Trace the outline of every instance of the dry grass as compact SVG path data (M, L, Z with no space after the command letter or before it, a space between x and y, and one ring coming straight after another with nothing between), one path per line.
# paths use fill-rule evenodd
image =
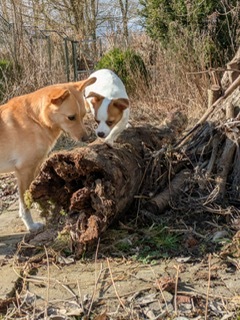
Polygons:
M207 73L192 74L192 72L200 71L204 70L201 55L201 47L196 54L191 51L184 42L185 40L178 39L179 43L173 50L169 49L164 50L159 46L151 41L144 33L132 34L131 44L131 48L140 54L145 63L150 76L147 87L136 74L133 78L138 89L131 97L131 103L135 122L146 122L150 121L157 125L168 115L168 112L179 110L187 115L190 124L194 123L203 113L207 104L206 98L207 98L206 92L209 85L209 77ZM14 62L13 74L11 78L5 76L1 80L4 86L5 94L2 103L15 96L30 92L49 84L66 81L66 70L64 58L63 43L62 39L53 39L53 44L51 48L52 59L50 64L48 52L48 42L44 39L30 42L28 38L23 35L17 39L17 50L12 51L13 44L8 41L10 36L6 34L6 47L2 56Z
M151 41L145 34L136 36L133 40L133 48L140 53L146 65L151 77L148 88L144 88L140 85L135 97L132 98L134 114L137 117L152 121L165 118L169 111L174 111L179 110L185 114L189 120L189 124L193 124L204 112L207 106L207 88L209 88L210 80L207 72L202 73L197 71L203 71L204 67L201 58L201 50L199 47L199 55L192 57L191 52L184 47L178 46L178 51L167 49L164 50L159 46Z
M0 48L0 58L11 62L11 74L4 74L0 79L0 93L3 97L1 104L13 97L31 92L47 85L59 82L66 82L63 45L63 41L60 37L57 39L52 38L50 47L48 40L41 35L27 35L25 31L19 29L14 38L11 31L7 29L5 30L0 30L1 43Z

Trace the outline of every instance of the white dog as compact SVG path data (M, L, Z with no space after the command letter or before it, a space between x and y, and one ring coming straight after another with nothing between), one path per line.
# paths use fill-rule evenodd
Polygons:
M129 118L129 99L124 85L120 78L116 74L110 70L106 69L101 69L91 74L89 78L93 77L97 79L95 83L86 87L85 91L85 95L86 107L90 109L95 118L98 125L96 131L97 136L105 139L103 140L109 144L113 144L119 135L127 126Z

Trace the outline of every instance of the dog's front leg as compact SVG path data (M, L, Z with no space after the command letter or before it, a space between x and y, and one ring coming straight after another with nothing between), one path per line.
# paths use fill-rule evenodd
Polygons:
M34 171L30 172L30 168L24 169L26 170L21 169L20 171L16 170L15 172L17 177L18 186L19 198L19 215L24 223L28 231L33 232L43 228L44 224L38 222L34 222L32 218L31 213L24 200L24 194L29 187L34 178Z

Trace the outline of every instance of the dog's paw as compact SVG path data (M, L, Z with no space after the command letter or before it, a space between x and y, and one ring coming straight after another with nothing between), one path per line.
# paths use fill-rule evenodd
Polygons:
M107 137L104 141L104 142L108 147L112 148L114 144L114 140L113 139L109 139Z
M28 231L32 233L37 232L43 230L45 226L44 224L39 222L37 222L33 223L32 225L30 225L28 229L30 230Z

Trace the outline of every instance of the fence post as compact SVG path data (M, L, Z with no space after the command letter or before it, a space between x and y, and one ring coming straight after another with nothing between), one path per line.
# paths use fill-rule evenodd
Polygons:
M47 35L46 38L47 38L48 48L49 62L50 70L51 72L52 67L52 63L51 48L51 40L49 35Z
M71 43L72 41L72 55L73 59L74 75L74 81L77 81L78 79L78 73L77 58L77 54L76 45L80 43L77 41L72 40Z
M69 55L68 46L68 42L67 44L68 39L66 36L64 39L65 54L66 64L66 68L67 82L71 81L70 80L70 76L69 63Z

